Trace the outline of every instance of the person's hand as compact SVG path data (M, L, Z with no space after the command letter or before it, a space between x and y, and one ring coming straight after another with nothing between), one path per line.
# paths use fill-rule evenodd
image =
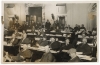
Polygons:
M26 59L22 56L19 56L23 59Z
M40 62L42 60L40 59L36 60L34 61L36 62Z
M68 50L62 50L62 52L68 52Z

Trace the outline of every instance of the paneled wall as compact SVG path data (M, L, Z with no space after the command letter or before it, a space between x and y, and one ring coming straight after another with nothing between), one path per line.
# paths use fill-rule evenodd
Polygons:
M42 9L42 21L45 21L46 22L48 18L50 22L53 23L53 21L51 15L52 14L54 14L55 18L55 20L57 20L57 16L58 16L56 3L51 3L47 4L49 3L42 4L38 4L34 3L36 4L32 3L22 3L18 4L14 4L16 5L11 9L6 8L7 5L5 3L4 10L4 19L5 23L4 23L7 28L9 25L9 18L7 17L12 16L15 14L19 16L19 20L20 24L23 24L23 21L27 20L26 19L26 15L28 15L29 14L28 9L28 7L40 7L41 5ZM66 19L65 17L66 24L70 25L72 27L76 26L74 25L76 24L80 24L78 25L84 24L87 29L91 30L92 26L92 22L90 22L89 18L88 20L89 16L89 13L90 3L67 3L66 6L66 11L68 12L64 13L67 15L65 15ZM90 26L87 25L91 24L90 25ZM11 11L8 11L9 10Z

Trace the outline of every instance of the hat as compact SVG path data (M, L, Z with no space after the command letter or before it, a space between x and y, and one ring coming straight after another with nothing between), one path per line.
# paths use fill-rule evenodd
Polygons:
M72 49L69 49L68 53L76 53L76 49L74 48L70 48Z

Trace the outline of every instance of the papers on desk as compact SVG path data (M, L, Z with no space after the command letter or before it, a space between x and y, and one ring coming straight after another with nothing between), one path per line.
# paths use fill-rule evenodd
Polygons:
M71 34L70 34L66 37L71 37Z
M18 39L22 39L22 37L20 36L15 37Z
M92 47L93 45L93 43L88 43L88 45Z
M78 45L82 43L83 42L78 41L76 45Z
M76 52L77 55L83 54L83 52Z
M91 37L87 36L84 38L93 38L93 36L89 36ZM78 38L83 38L82 35L78 35Z
M57 53L57 51L51 50L49 51L52 53Z
M40 38L35 38L35 40L40 40Z
M12 36L7 36L4 38L12 38Z
M27 35L36 35L36 33L32 34L34 33L27 33Z
M78 35L78 38L82 38L82 35Z
M62 50L62 52L68 52L68 50Z
M63 41L58 41L61 43L66 43Z
M7 42L5 41L4 40L3 45L7 45Z
M20 34L22 34L22 32L17 32Z
M27 29L27 32L31 32L31 29Z
M55 34L57 35L54 36L57 36L61 37L62 35Z
M92 60L92 57L85 55L76 55L81 59L88 60Z
M66 34L63 34L63 37L66 37Z
M49 34L45 34L48 36L49 36Z
M93 38L93 36L90 36L90 38Z
M83 55L82 56L83 52L76 52L77 56L81 59L88 60L92 60L92 57L91 56Z
M62 33L66 33L66 31L61 31Z
M49 31L52 32L57 32L53 30L54 31Z
M50 34L50 36L54 36L56 35Z
M38 32L38 30L35 30L35 32Z

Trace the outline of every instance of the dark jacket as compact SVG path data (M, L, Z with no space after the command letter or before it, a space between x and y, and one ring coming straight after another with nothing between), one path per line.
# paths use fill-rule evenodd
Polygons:
M44 40L46 41L42 41L40 44L40 46L44 46L48 45L48 41Z
M55 62L55 59L53 55L49 52L50 53L44 53L42 57L40 62Z
M30 44L32 42L28 39L30 38L26 38L23 40L21 39L19 43L20 44L25 43L26 44Z
M60 42L56 41L52 43L51 42L50 46L52 50L59 50L61 45Z
M81 59L80 61L79 57L76 56L76 57L68 61L69 62L81 62Z
M65 49L63 50L68 50L75 47L73 46L75 45L70 44L66 45L66 44L62 46L61 49L61 50Z
M17 45L18 43L18 39L16 37L12 43L12 45ZM11 39L9 42L11 42L13 40Z
M90 55L92 51L92 49L87 43L85 44L81 44L77 46L77 52L83 52L83 54L88 55Z

